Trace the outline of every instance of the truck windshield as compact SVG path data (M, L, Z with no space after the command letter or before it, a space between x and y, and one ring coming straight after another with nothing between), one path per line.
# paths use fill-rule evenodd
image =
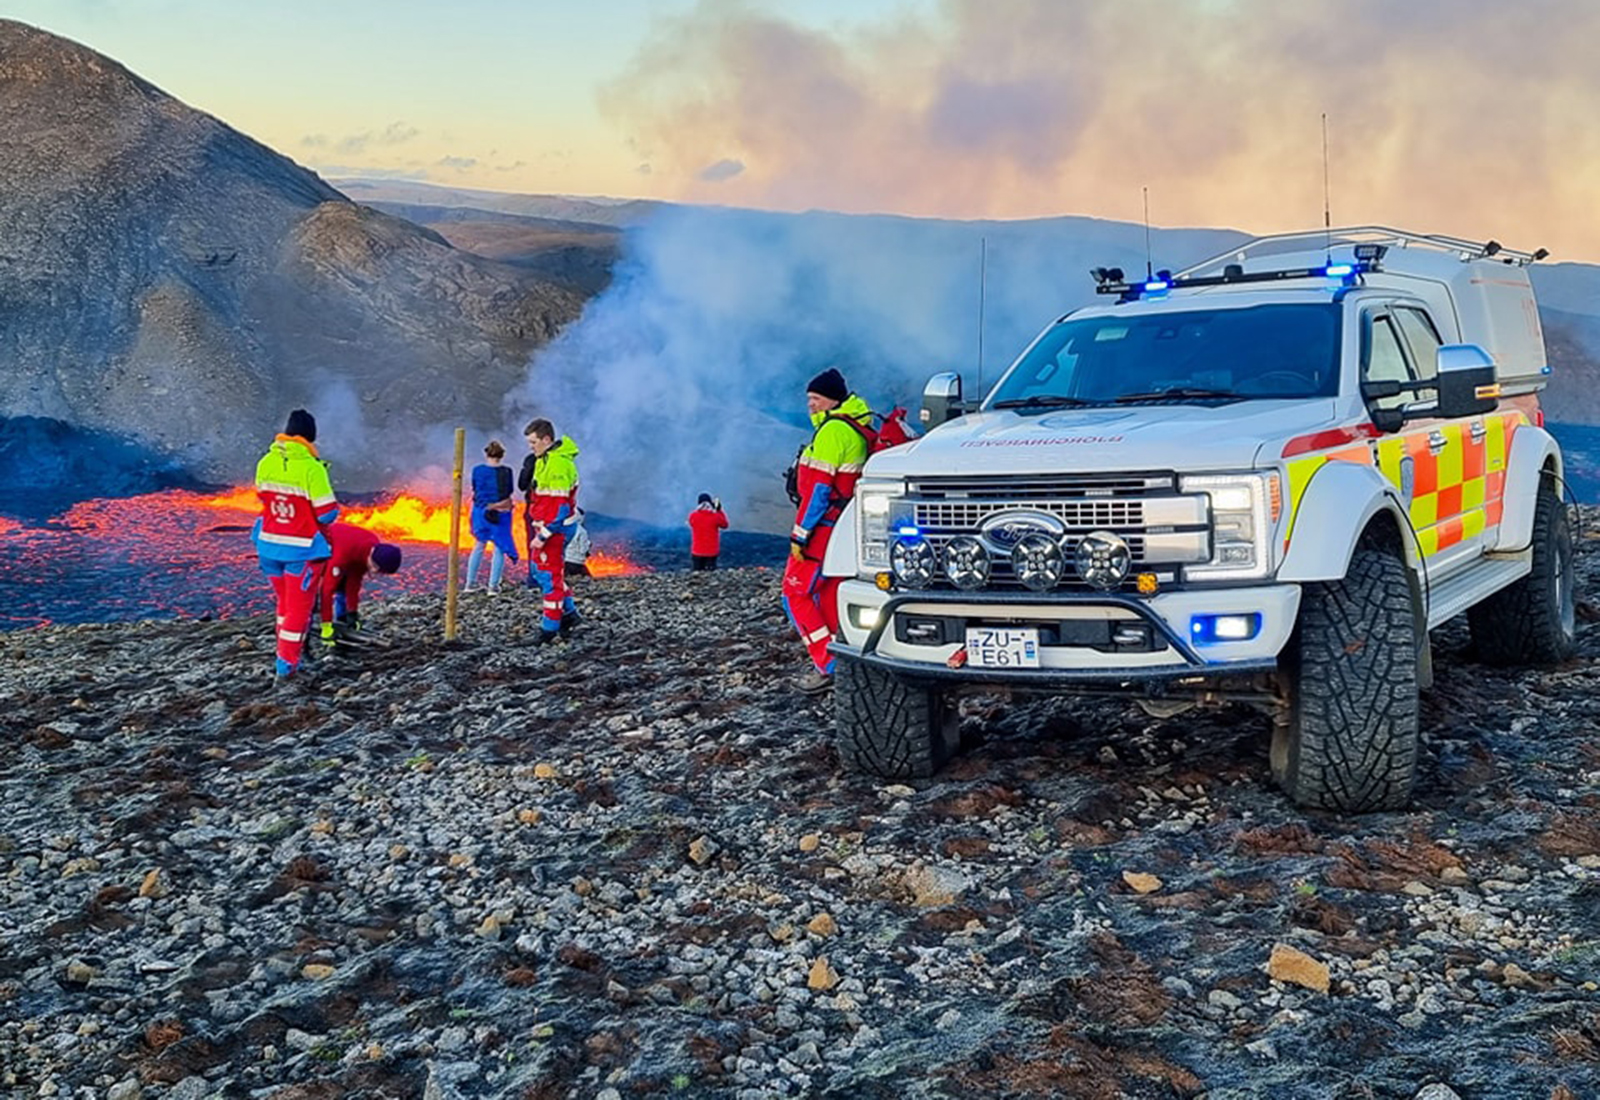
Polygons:
M1040 411L1074 405L1150 402L1216 404L1234 401L1318 397L1338 393L1340 310L1336 304L1301 303L1068 319L1050 329L994 388L985 407Z

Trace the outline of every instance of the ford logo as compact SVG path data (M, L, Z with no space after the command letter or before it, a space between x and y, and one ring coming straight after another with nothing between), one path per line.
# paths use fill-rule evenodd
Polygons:
M1008 554L1024 536L1041 534L1053 539L1060 539L1066 532L1066 526L1062 520L1051 514L1036 511L1008 510L991 515L980 524L979 534L992 548Z

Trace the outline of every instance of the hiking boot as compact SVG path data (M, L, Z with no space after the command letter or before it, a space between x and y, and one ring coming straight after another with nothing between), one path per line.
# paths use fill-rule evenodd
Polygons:
M819 695L830 691L833 686L833 675L816 671L812 671L801 676L796 682L796 686L802 693L810 695Z
M536 646L542 646L555 643L560 639L559 631L541 629L536 639L532 644Z
M583 616L576 610L562 614L558 631L562 635L567 635L582 622Z
M288 671L277 670L273 677L273 694L280 696L295 697L309 693L315 687L316 677L303 661L301 665Z

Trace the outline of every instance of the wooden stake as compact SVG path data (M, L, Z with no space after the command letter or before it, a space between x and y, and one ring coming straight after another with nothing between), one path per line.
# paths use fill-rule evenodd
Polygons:
M464 450L465 432L464 427L455 430L450 523L444 636L446 642L455 641L458 629L457 615L460 539L460 522L462 510Z

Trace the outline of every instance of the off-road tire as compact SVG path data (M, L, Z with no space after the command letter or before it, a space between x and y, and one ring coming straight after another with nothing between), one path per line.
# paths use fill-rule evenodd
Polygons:
M911 681L855 660L837 657L834 690L836 744L845 769L891 779L924 778L934 774L959 748L959 715L947 701L944 692L929 684Z
M1415 780L1419 747L1418 630L1404 564L1390 552L1373 547L1360 547L1352 557L1345 578L1336 582L1308 584L1303 592L1299 620L1282 661L1288 697L1286 714L1273 733L1272 762L1274 778L1295 803L1308 808L1358 812L1401 808L1409 800Z
M1556 493L1548 486L1541 488L1536 503L1532 535L1532 567L1530 573L1469 609L1468 617L1476 658L1487 664L1506 666L1556 664L1572 657L1576 648L1576 616L1574 551L1567 513Z

